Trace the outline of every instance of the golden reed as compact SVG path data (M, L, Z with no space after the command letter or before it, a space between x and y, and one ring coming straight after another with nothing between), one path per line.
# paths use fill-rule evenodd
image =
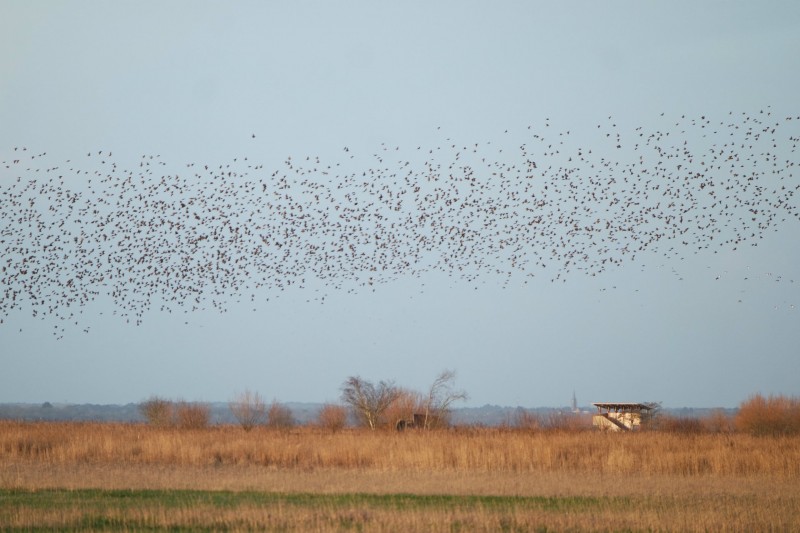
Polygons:
M139 424L46 422L40 423L0 421L0 449L3 463L75 464L193 466L236 465L305 470L322 469L374 469L382 471L575 473L668 475L689 477L714 475L767 476L774 478L795 478L800 476L800 436L761 437L740 433L701 434L654 431L631 434L606 434L590 431L528 431L512 429L478 428L402 432L349 429L334 432L308 427L279 430L259 427L247 432L236 426L216 426L200 429L157 428Z

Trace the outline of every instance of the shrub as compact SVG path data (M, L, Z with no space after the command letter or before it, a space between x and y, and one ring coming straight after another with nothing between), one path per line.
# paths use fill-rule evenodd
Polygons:
M733 431L734 427L734 419L730 416L722 409L716 409L709 415L702 420L705 430L711 433L729 433Z
M170 401L153 395L151 398L140 404L139 409L149 425L160 427L167 427L173 425L174 421L174 404Z
M592 428L591 416L587 416L584 414L577 414L570 411L554 411L549 413L544 421L543 428L549 430L574 432Z
M545 414L529 411L519 407L514 414L511 422L511 426L524 430L541 431L553 431L574 432L586 430L592 428L592 420L591 415L584 413L574 413L570 411L552 411Z
M756 394L741 404L735 419L735 426L737 430L756 435L791 435L800 434L800 398L780 395L765 397L760 394Z
M268 414L266 405L259 393L247 390L237 395L234 400L229 403L229 407L233 415L245 431L248 431L257 425L264 423L267 419Z
M295 422L291 410L287 407L282 405L276 401L273 401L267 413L267 426L274 428L288 428L294 426Z
M185 429L202 429L208 427L210 420L210 410L207 405L200 403L191 403L181 401L175 407L175 422L178 427Z
M149 425L157 427L178 427L186 429L198 429L208 427L210 420L210 409L206 404L181 401L177 403L157 396L154 396L139 405L139 409Z
M347 410L344 406L331 404L325 404L321 409L317 417L317 423L319 427L335 432L344 428L347 422Z
M651 429L672 433L693 434L702 433L706 431L706 427L699 418L683 416L672 416L663 414L654 421Z
M414 421L414 414L422 412L421 400L419 394L405 389L398 389L396 396L383 413L381 417L380 425L385 425L391 429L395 429L399 421Z
M527 430L540 430L544 424L541 416L537 413L528 411L520 407L515 412L511 421L511 425L514 427Z

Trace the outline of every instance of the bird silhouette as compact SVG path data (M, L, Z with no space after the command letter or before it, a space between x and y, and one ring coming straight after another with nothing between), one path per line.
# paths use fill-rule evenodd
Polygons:
M576 275L597 277L648 252L679 261L690 255L757 245L764 236L800 219L796 195L800 187L796 172L799 116L776 119L768 113L730 113L722 119L658 116L655 128L621 129L613 118L581 131L579 147L570 141L576 126L560 131L547 119L543 127L529 126L519 136L509 129L502 134L513 143L485 141L447 142L408 151L383 143L367 157L345 146L346 160L326 161L318 155L289 156L281 163L256 163L251 155L226 162L187 162L173 169L159 154L143 154L131 168L116 162L110 150L87 150L87 159L54 162L46 152L34 154L25 147L14 147L0 164L0 317L27 310L40 319L56 319L55 334L60 335L82 315L83 308L97 299L110 300L119 317L138 325L151 310L190 312L210 308L223 312L243 298L264 300L289 288L322 284L325 290L368 291L401 278L440 272L472 282L543 276L551 282L566 283Z

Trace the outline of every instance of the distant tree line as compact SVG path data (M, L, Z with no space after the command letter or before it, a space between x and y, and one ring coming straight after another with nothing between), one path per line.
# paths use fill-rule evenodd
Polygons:
M437 375L425 394L396 386L393 381L381 381L374 383L359 376L349 376L341 386L341 404L327 403L319 410L315 422L320 427L335 431L342 429L351 421L356 425L371 429L388 428L404 429L414 427L424 430L449 426L452 404L468 397L466 392L454 389L455 371L446 370ZM290 428L297 424L290 409L275 400L269 405L258 392L246 390L235 395L228 405L231 415L246 432L260 426L278 429ZM209 425L211 417L208 405L196 402L173 401L157 396L153 396L139 405L139 411L148 424L158 427L176 427L188 429L202 428Z
M385 380L374 382L355 375L346 378L340 388L340 402L312 406L295 411L276 400L268 403L260 393L248 390L236 394L227 404L213 404L214 419L223 423L234 422L247 432L257 427L288 429L302 423L335 432L352 425L369 429L414 429L427 430L452 426L453 404L468 398L467 393L455 387L455 371L445 370L434 378L427 390L420 392L397 386L393 381ZM757 393L741 403L737 409L655 409L656 415L643 422L643 430L677 433L715 433L738 432L761 436L800 435L800 398L782 395L765 396ZM80 405L54 405L49 402L33 406L26 404L0 404L0 419L35 420L51 420L144 421L152 426L166 428L199 429L210 426L212 417L212 404L167 399L159 396L153 396L141 403L124 406ZM591 413L551 408L527 409L521 407L515 408L488 406L466 409L470 414L454 423L475 426L490 425L529 431L578 431L592 429Z

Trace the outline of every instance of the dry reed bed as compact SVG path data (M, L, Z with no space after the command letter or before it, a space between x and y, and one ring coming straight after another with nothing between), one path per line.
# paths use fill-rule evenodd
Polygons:
M237 426L215 427L199 430L165 429L133 424L87 423L31 423L0 421L0 465L33 463L60 466L88 464L111 466L144 465L178 467L249 466L306 471L321 469L368 470L388 472L554 473L623 475L628 474L688 477L703 476L760 476L789 481L800 479L800 437L755 437L744 434L709 434L693 435L647 432L632 434L604 434L588 431L566 432L532 432L496 429L469 429L400 433L384 431L348 430L334 433L312 428L301 428L285 431L257 428L247 433Z
M156 428L144 425L99 423L25 423L0 420L0 501L0 528L134 529L318 530L422 531L575 530L721 531L794 530L800 521L800 437L755 437L745 434L684 434L664 432L604 434L587 431L538 432L496 429L463 429L422 432L347 430L334 433L310 427L282 431L259 428L246 432L236 425L194 430ZM92 490L169 489L140 501L93 494ZM362 494L388 495L390 499L413 493L420 503L407 508L375 503ZM202 499L219 497L220 491L234 491L231 506L212 505ZM311 494L332 496L298 506L281 500ZM512 497L499 506L469 500L474 495ZM427 504L424 495L454 495L452 504ZM258 504L241 491L278 495ZM169 504L175 489L189 489L186 501ZM65 488L61 505L50 505L60 497L52 488ZM365 499L348 503L347 498Z

